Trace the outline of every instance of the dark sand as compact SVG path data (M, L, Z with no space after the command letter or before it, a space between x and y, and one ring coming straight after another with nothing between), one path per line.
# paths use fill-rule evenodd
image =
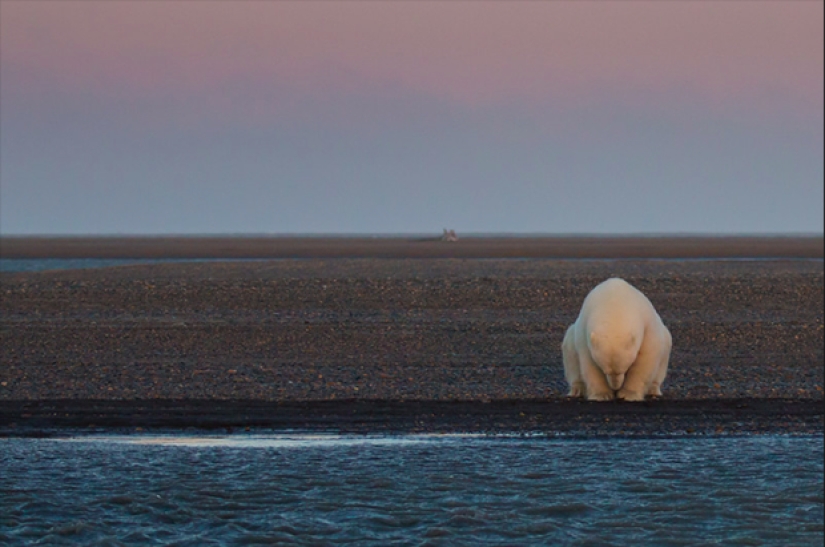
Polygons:
M160 264L85 270L0 274L0 434L31 434L58 428L244 428L249 427L365 432L451 431L540 432L579 435L784 432L823 433L823 262L819 260L483 260L417 259L328 259ZM595 284L610 276L622 276L648 295L674 336L674 350L662 400L639 403L591 403L567 400L559 348L565 327L575 319L582 299Z
M367 258L679 258L822 258L825 247L823 236L743 236L739 237L657 236L623 236L611 237L577 236L541 237L477 236L463 237L457 242L443 242L437 237L194 237L136 237L0 237L0 257L7 258Z
M750 399L662 400L639 403L596 403L558 398L540 400L474 401L401 401L362 400L335 401L171 400L120 401L104 400L0 401L0 436L48 436L97 433L128 433L144 431L173 432L207 430L226 432L316 431L359 434L435 433L542 434L570 437L619 436L649 437L682 435L803 434L822 434L822 400L798 399Z

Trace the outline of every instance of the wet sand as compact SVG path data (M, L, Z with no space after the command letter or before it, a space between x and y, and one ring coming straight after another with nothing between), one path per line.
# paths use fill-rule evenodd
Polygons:
M0 274L0 434L29 434L54 428L262 428L368 432L532 431L575 435L790 432L823 432L823 268L822 260L524 260L315 258L276 261L167 263L84 270ZM609 276L622 276L647 294L674 335L674 350L662 400L640 403L591 403L567 400L559 347L565 329L576 317L581 301L593 286Z
M822 434L823 406L821 399L759 399L659 400L640 403L596 403L558 398L540 400L476 401L392 401L370 400L325 401L189 400L98 400L0 401L0 436L66 436L95 433L131 433L149 431L172 433L206 431L221 433L312 432L333 432L341 434L426 434L474 433L587 437L602 436L641 437L701 435L786 434L809 435Z

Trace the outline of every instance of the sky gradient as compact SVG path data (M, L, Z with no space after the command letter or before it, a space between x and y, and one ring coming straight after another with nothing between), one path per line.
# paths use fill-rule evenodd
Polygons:
M823 3L814 1L758 2L414 2L38 1L0 0L0 234L318 233L439 233L444 226L460 233L823 233Z

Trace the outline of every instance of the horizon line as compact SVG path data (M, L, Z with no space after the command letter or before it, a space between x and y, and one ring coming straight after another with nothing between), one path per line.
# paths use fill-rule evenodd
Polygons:
M0 234L0 238L154 238L330 238L394 238L417 237L440 237L442 232L431 232L214 232L122 233L24 233ZM711 237L825 237L825 232L490 232L456 231L461 238L587 238L591 237L608 238L645 237Z

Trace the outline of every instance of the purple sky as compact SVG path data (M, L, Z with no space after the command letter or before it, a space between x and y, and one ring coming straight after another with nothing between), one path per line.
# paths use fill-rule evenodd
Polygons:
M823 233L823 2L410 2L46 1L0 0L0 233L439 233L443 227L469 232L544 233Z

